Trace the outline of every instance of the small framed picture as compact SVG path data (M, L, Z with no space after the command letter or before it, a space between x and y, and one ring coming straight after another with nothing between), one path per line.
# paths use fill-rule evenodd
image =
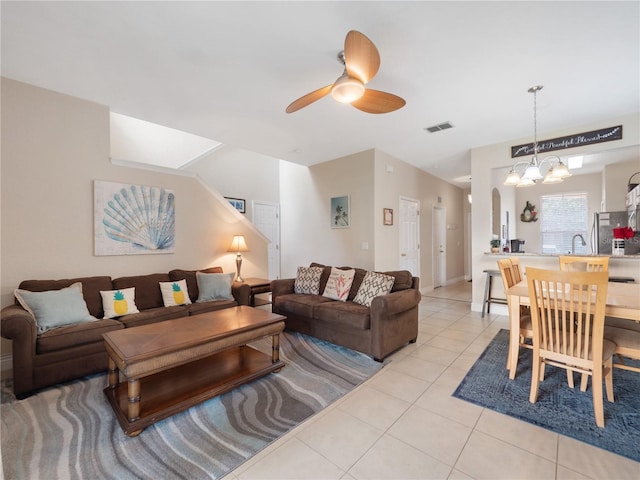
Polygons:
M223 198L227 199L232 206L241 213L246 213L246 201L245 199L233 198L229 197L225 197Z
M389 208L383 208L383 225L393 225L393 209Z
M331 228L350 228L350 196L348 195L337 197L331 197L330 208Z

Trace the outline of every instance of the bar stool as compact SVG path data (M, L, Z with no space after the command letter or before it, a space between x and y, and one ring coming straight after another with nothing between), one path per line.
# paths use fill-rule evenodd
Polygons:
M490 314L490 304L494 303L507 305L507 300L502 298L496 298L491 296L492 290L492 281L494 276L500 278L501 274L499 270L490 269L482 270L486 275L484 296L482 309L481 318L484 318L485 312Z

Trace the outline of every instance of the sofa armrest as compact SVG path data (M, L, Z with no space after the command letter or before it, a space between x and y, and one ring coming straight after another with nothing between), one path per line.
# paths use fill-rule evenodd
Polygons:
M276 297L280 295L290 294L294 293L295 278L289 279L279 279L271 281L271 287L272 303L275 302Z
M417 307L421 300L421 296L418 290L412 288L395 292L380 296L374 298L371 305L371 312L372 322L374 318L384 318L392 316Z
M37 330L37 326L34 317L22 307L17 305L11 305L2 309L0 317L0 335L4 338L12 340L13 372L14 383L26 382L27 385L31 385L32 374L36 352Z
M232 282L232 294L236 302L241 306L249 306L250 304L251 287L248 284L236 282Z
M370 311L371 321L371 353L373 358L380 361L392 352L407 342L415 342L418 335L418 308L421 298L420 292L412 288L395 292L382 296L373 299Z

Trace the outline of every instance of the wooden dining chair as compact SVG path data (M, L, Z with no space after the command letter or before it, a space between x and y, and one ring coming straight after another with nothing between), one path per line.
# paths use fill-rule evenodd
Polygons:
M614 402L613 391L612 358L616 347L614 343L604 338L604 317L608 284L608 272L578 272L558 271L527 268L527 280L530 298L533 333L533 363L530 402L535 403L537 399L541 373L547 364L563 368L570 372L577 372L590 375L592 379L592 390L594 411L597 427L604 427L604 415L602 382L605 381L608 402Z
M609 261L609 257L580 256L570 255L559 256L560 271L599 271L597 272L608 271Z
M572 255L559 256L560 270L565 271L608 271L609 263L609 257L580 256ZM581 391L586 391L588 382L588 375L583 374L581 378ZM574 388L572 374L568 379L570 387Z
M519 335L519 341L516 349L509 348L507 359L507 369L509 369L510 361L512 355L519 356L519 347L532 348L532 344L525 341L533 339L533 332L529 308L525 306L521 306L519 324L519 330L516 332L510 331L510 335ZM497 261L502 278L506 295L506 290L522 280L522 275L518 258L505 258ZM507 294L507 303L509 306L509 297ZM510 376L515 378L515 374Z
M640 368L624 363L624 357L636 360L640 360L640 323L621 318L605 317L604 338L616 344L614 362L613 367L640 373Z

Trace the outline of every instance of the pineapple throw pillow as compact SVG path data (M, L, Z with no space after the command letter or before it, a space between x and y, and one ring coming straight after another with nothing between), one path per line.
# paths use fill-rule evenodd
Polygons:
M134 313L140 313L135 303L135 287L123 289L106 291L100 291L102 299L104 314L104 318L113 318Z
M159 282L160 287L163 299L164 306L166 307L180 305L187 305L192 303L189 296L186 280L183 280L171 282Z

